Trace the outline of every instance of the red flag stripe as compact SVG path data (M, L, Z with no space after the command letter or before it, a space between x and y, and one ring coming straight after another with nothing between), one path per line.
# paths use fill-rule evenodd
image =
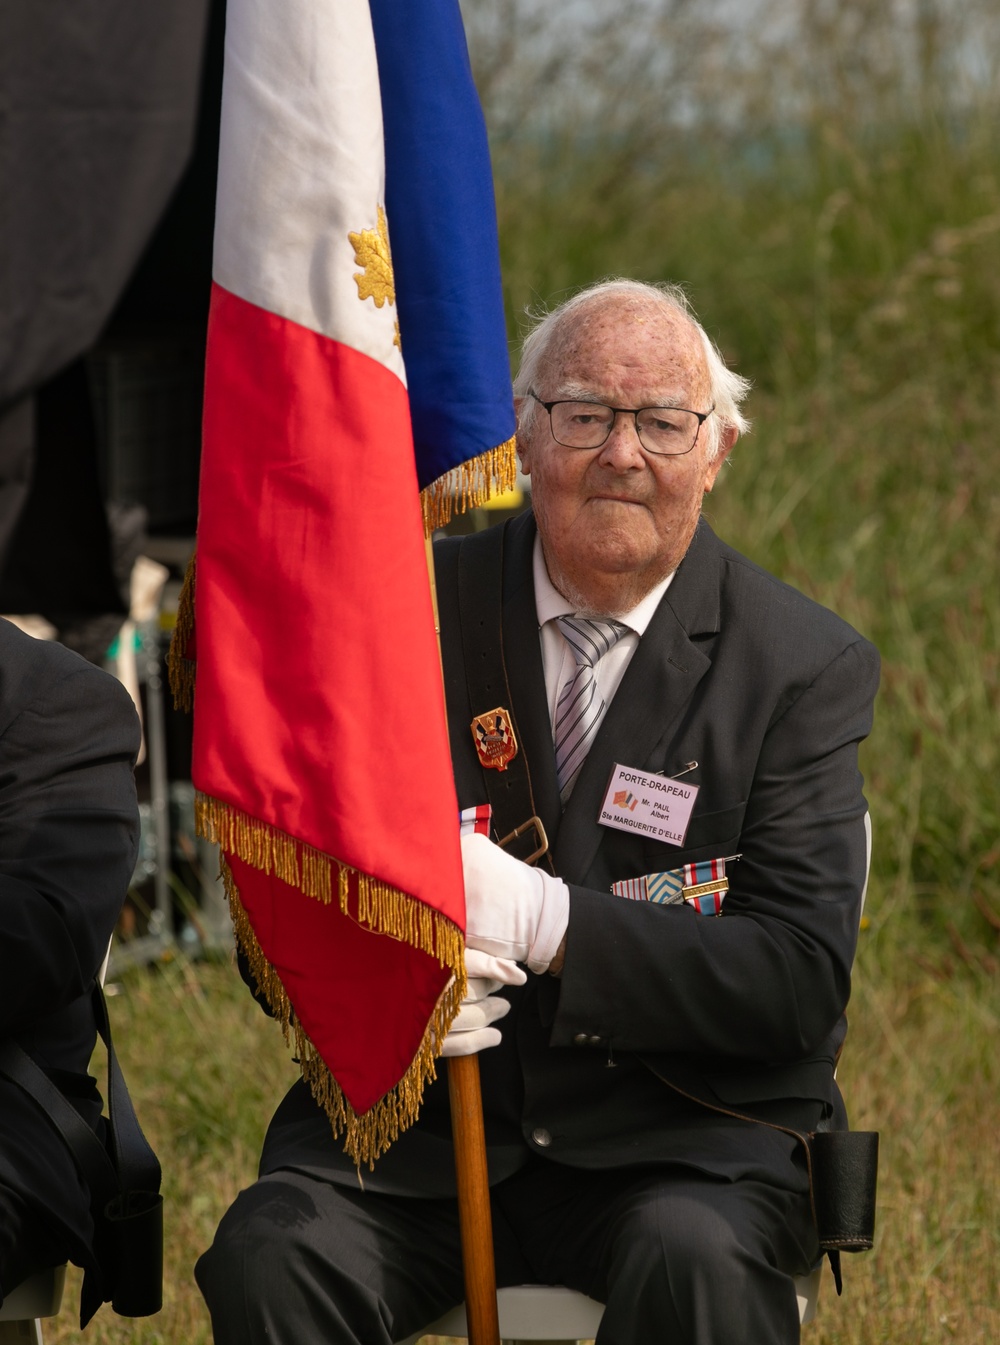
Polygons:
M214 287L206 385L202 498L226 502L200 517L196 603L199 650L195 747L197 788L366 874L438 906L442 891L453 896L445 915L464 926L454 792L428 586L404 388L380 363ZM395 809L387 837L388 799L407 799L408 808Z
M198 649L193 773L202 832L223 845L237 933L273 1009L294 1029L305 1076L358 1161L371 1161L415 1114L425 1080L433 1076L432 1041L441 1039L461 993L464 906L454 793L405 390L396 375L368 356L214 286L207 359L196 606Z

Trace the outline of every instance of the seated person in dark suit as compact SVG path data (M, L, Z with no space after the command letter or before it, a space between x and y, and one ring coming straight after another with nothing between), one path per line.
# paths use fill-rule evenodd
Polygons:
M115 679L58 644L35 640L0 618L0 1037L16 1041L91 1125L96 1127L102 1103L88 1068L97 1035L89 993L104 957L134 869L140 826L132 771L141 735L132 699ZM31 1099L8 1078L0 1076L0 1297L37 1270L69 1260L87 1269L95 1264L90 1196L65 1144Z
M532 485L533 512L489 531L438 544L436 561L451 742L460 806L492 803L492 835L464 837L469 966L483 998L448 1035L446 1054L492 1045L481 1057L498 1283L563 1283L606 1303L599 1345L791 1345L800 1338L794 1279L819 1259L802 1135L846 1122L833 1071L842 1039L866 865L865 805L856 749L870 728L879 667L876 651L848 625L724 545L701 517L701 507L745 423L738 407L748 385L726 367L678 291L613 281L577 296L545 319L526 341L517 387L519 456ZM430 1087L418 1121L359 1184L303 1084L294 1086L270 1125L258 1182L236 1200L197 1269L219 1345L277 1342L387 1345L419 1329L464 1296L445 1087ZM469 724L501 705L519 748L502 775L479 759ZM494 843L535 812L543 820L552 848L533 868Z

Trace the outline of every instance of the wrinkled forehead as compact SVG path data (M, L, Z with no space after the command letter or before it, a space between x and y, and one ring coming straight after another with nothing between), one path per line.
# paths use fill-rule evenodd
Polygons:
M566 314L553 333L540 366L539 383L544 382L547 398L569 390L575 393L585 391L606 398L630 397L698 404L707 397L710 382L702 335L688 316L672 306L630 296L599 296Z

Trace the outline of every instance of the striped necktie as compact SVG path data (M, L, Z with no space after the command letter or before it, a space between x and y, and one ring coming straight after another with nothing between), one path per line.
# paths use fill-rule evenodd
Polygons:
M561 616L556 619L563 635L573 651L577 666L574 674L560 693L556 707L554 733L557 778L564 803L601 724L605 710L605 704L596 681L594 666L630 628L621 623L610 619L599 620L575 616Z

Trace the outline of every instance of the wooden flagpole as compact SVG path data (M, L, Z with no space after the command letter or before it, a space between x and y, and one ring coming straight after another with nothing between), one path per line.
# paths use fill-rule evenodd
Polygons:
M468 1329L470 1345L500 1345L494 1258L483 1110L478 1060L476 1055L449 1058L448 1063L449 1094L453 1136ZM431 538L426 538L426 555L435 627L440 654L440 629Z
M500 1345L494 1257L482 1103L478 1059L475 1054L448 1059L448 1074L455 1159L468 1327L470 1345Z

